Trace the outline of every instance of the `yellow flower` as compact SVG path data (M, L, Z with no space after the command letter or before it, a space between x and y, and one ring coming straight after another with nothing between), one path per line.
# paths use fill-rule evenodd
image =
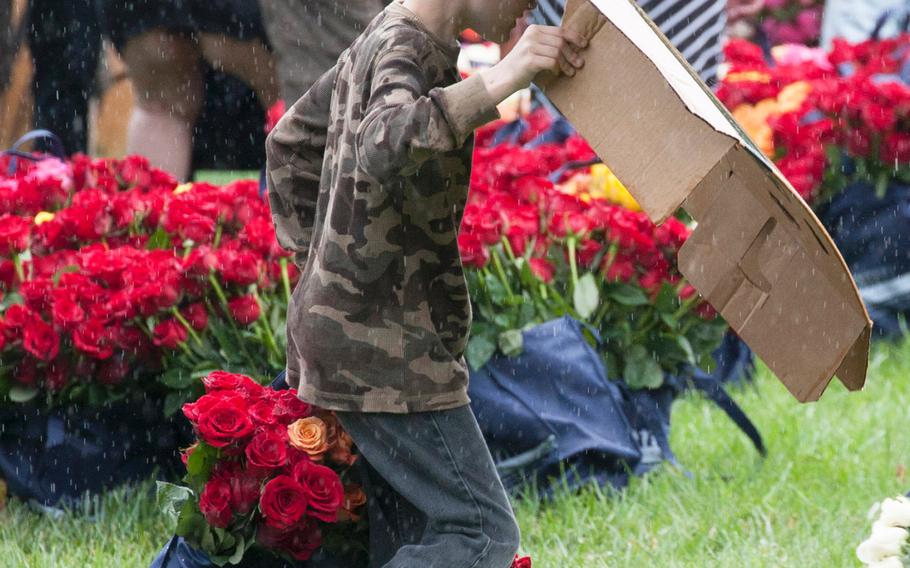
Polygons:
M805 81L798 81L783 88L776 98L765 99L754 105L742 104L732 111L733 116L766 155L772 157L775 152L773 137L773 131L769 123L770 118L798 110L811 91L811 85Z
M172 192L177 195L190 191L194 185L190 182L189 182L178 185Z
M595 164L591 169L591 182L589 187L589 191L592 197L596 199L604 199L622 206L633 211L640 211L640 207L636 201L621 182L605 164Z
M52 220L55 218L55 214L50 212L42 211L35 215L34 222L36 226Z

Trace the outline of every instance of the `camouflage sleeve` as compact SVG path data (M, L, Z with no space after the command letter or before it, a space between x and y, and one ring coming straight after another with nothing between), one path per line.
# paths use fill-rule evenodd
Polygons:
M285 248L296 253L295 261L301 266L308 252L312 235L330 115L330 106L337 69L331 68L283 116L266 140L266 176L269 201L278 241Z
M424 69L422 58L417 50L407 47L396 47L381 55L375 63L368 106L356 136L356 149L359 165L369 176L381 181L393 175L413 172L421 163L435 155L461 147L474 129L498 117L495 103L478 75L444 88L433 88L428 77L433 70Z

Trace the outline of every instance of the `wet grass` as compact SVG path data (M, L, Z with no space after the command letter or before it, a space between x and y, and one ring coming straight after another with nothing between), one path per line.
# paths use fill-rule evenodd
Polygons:
M850 395L836 384L817 405L798 405L775 379L762 371L755 385L734 394L765 435L771 455L761 462L747 441L718 409L695 397L681 401L674 409L673 445L690 476L668 467L633 483L624 493L616 494L593 489L543 505L528 501L516 504L524 536L523 549L534 556L537 568L656 566L703 566L833 567L856 566L853 550L869 531L868 509L878 500L910 489L903 464L910 463L910 437L907 432L910 397L910 345L880 346L875 350L867 391ZM13 500L0 515L0 566L37 568L145 567L169 536L170 529L158 512L145 487L138 491L115 490L103 500L103 512L95 521L74 513L55 520L34 512Z

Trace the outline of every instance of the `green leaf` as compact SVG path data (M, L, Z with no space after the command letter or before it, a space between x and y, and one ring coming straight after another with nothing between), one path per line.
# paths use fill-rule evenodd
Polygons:
M215 546L214 537L211 525L206 524L202 532L201 541L201 546L203 550L213 557L217 555L217 550Z
M238 535L235 549L232 555L228 559L229 563L236 565L240 563L244 555L246 548L246 544L245 539L243 535Z
M668 284L664 284L661 289L655 301L655 307L661 314L673 314L679 307L679 301L678 296L674 287Z
M163 514L170 519L172 523L176 524L179 519L181 511L187 501L193 498L194 494L190 488L183 486L160 481L156 481L157 488L156 495L158 505Z
M484 283L491 300L496 304L501 304L506 301L509 295L503 283L494 275L488 273L484 279Z
M170 235L162 228L158 228L148 240L146 248L149 250L163 250L172 248L172 243Z
M875 194L878 199L882 199L885 197L890 181L890 177L889 172L883 170L878 176L876 180L875 187Z
M35 398L39 393L38 389L36 389L19 385L15 385L10 388L8 395L12 402L21 403L27 402Z
M616 284L611 286L608 292L608 296L613 300L621 305L633 307L647 305L650 303L648 298L642 289L628 284Z
M593 273L587 273L578 279L577 285L573 293L573 300L575 309L581 318L586 319L590 318L596 311L600 303L600 293Z
M523 336L521 331L517 329L510 329L499 334L498 341L499 348L502 353L510 357L514 357L520 355L523 349Z
M656 360L652 357L644 347L640 345L634 345L628 351L624 368L623 379L630 388L635 389L656 389L662 385L664 377L663 370Z
M208 525L198 508L194 500L186 500L179 515L179 519L174 533L183 537L192 544L196 546L200 546L202 541L202 533Z
M212 467L217 459L217 449L204 443L200 442L196 448L190 455L187 462L187 470L190 475L207 479Z
M15 292L11 292L5 295L0 303L0 307L4 311L13 305L20 305L24 303L24 299L19 293Z
M679 324L678 320L671 313L663 312L658 312L658 316L663 323L668 327L673 330L677 329Z
M178 368L173 368L160 375L158 381L168 387L178 390L187 388L192 384L193 380L191 373L188 372L182 368L176 367Z
M177 413L181 409L182 405L189 400L189 393L182 391L176 391L174 392L170 392L165 396L163 404L163 412L166 417L170 417Z
M478 370L484 366L495 353L497 346L495 342L485 335L479 335L471 337L466 348L465 357L471 368Z

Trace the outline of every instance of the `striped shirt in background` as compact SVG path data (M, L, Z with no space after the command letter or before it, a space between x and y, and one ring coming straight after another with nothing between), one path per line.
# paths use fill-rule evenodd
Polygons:
M712 86L716 81L717 72L722 56L722 40L726 25L726 0L637 0L640 5L687 60L706 83ZM564 0L540 0L532 16L533 23L545 25L559 25L562 19Z

